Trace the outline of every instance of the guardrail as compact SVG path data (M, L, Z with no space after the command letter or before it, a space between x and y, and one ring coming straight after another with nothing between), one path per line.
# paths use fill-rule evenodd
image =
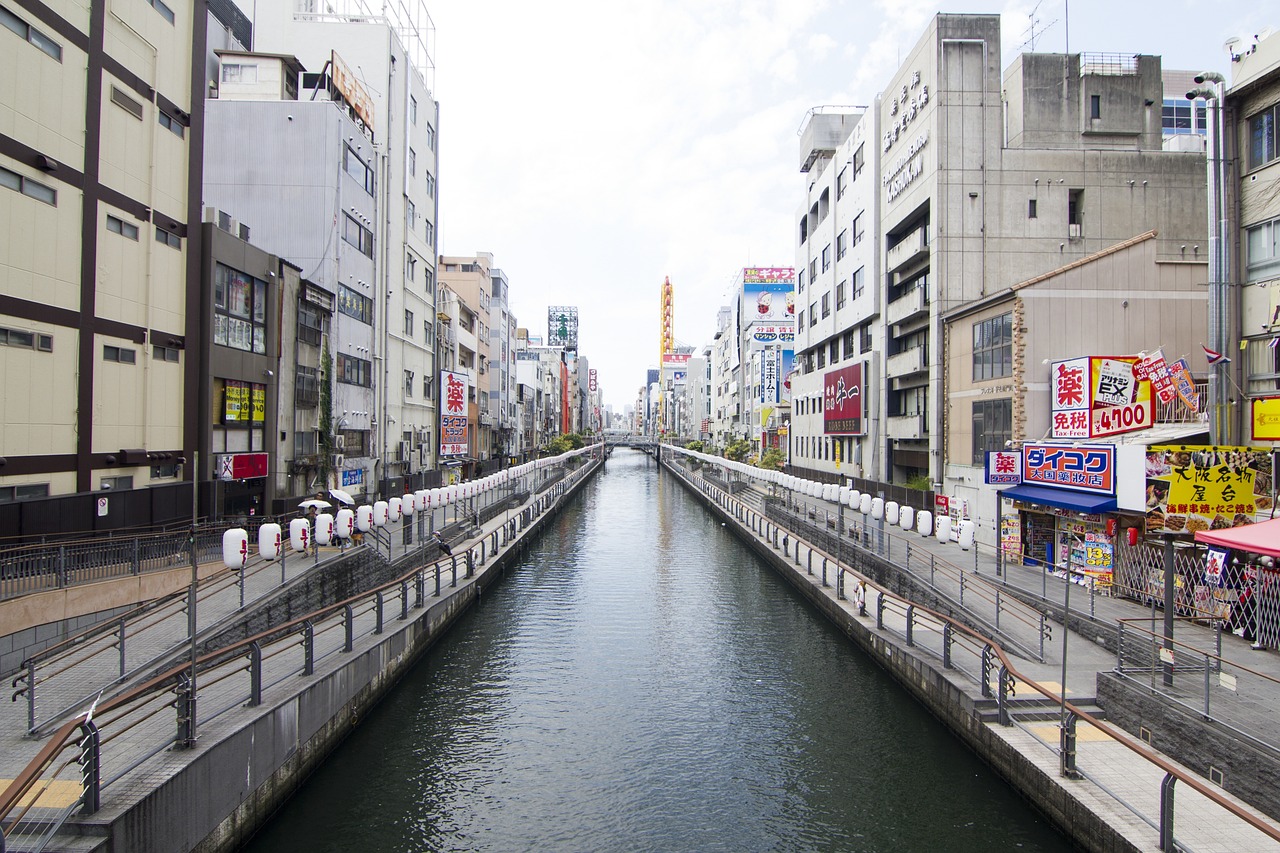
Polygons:
M594 468L588 464L573 471L463 552L424 563L380 586L197 657L195 668L197 691L191 692L192 662L178 663L119 695L103 699L56 729L36 756L0 795L0 848L40 852L66 820L76 813L91 815L101 807L102 793L161 751L194 746L198 704L203 699L218 705L200 707L199 720L202 726L242 706L261 705L266 691L295 676L313 674L318 663L334 656L352 653L358 639L385 632L389 622L407 620L411 611L426 607L428 598L441 598L445 586L456 588L540 516L555 506L571 486Z
M670 464L666 467L773 548L800 566L800 548L807 549L806 567L817 554L821 575L814 573L816 585L865 619L870 598L874 598L875 628L901 636L908 646L934 655L945 669L961 673L977 686L983 699L995 699L996 722L1003 727L1017 726L1058 757L1060 775L1067 779L1086 779L1155 831L1161 851L1195 849L1175 836L1175 788L1180 782L1190 795L1213 807L1217 820L1197 819L1194 828L1213 833L1224 819L1238 821L1243 832L1257 831L1257 842L1241 849L1258 849L1267 840L1280 843L1280 829L1224 796L1217 788L1186 772L1122 730L1116 728L1020 671L1002 646L956 620L890 592L855 571L837 556L801 542L783 542L796 534L741 500L693 473ZM1116 746L1138 756L1151 773L1129 781L1154 787L1135 796L1117 790L1108 777ZM1035 703L1015 698L1020 685L1040 697ZM1044 736L1057 727L1057 738ZM1058 726L1045 725L1057 716ZM847 596L852 581L854 598ZM828 570L836 575L829 584Z

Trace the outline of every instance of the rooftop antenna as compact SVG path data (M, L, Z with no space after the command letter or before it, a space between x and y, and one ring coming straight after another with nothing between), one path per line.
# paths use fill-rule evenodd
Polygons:
M1041 20L1037 15L1039 7L1044 0L1039 0L1028 15L1029 27L1023 32L1028 34L1028 38L1017 48L1020 52L1028 48L1033 52L1035 51L1036 41L1050 28L1057 23L1057 20L1052 21L1045 25L1037 31L1037 27L1041 24Z

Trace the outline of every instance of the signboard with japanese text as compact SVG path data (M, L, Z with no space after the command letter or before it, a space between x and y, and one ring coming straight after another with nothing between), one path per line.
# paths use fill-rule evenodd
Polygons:
M1123 356L1109 357L1094 356L1068 360L1052 363L1050 375L1051 408L1051 436L1056 439L1079 438L1097 438L1153 427L1155 418L1154 397L1151 378L1141 379L1135 373L1136 357Z
M1177 395L1174 380L1165 361L1162 350L1158 349L1154 353L1139 359L1134 366L1134 374L1139 380L1146 379L1150 381L1155 394L1161 403L1165 405L1171 404Z
M760 358L761 379L760 384L761 392L758 402L765 403L776 403L780 401L779 393L780 385L778 381L778 351L771 347L761 351Z
M1266 397L1251 399L1252 425L1251 439L1257 441L1280 441L1280 397Z
M1114 445L1084 445L1080 446L1035 444L1025 444L1023 448L1022 482L1113 495L1116 487L1116 453Z
M357 468L355 469L345 469L341 471L341 484L343 488L364 484L364 468Z
M1186 359L1182 358L1167 365L1177 396L1192 413L1199 413L1199 394L1193 377Z
M334 86L342 95L369 131L373 133L375 126L375 114L373 101L362 83L353 75L348 67L335 51L331 51L331 79Z
M598 390L598 374L597 369L589 369L589 384L588 382L589 391L594 392Z
M442 371L440 383L442 399L439 453L440 457L464 455L468 452L468 378L467 374Z
M790 324L784 325L756 325L752 327L752 340L763 343L789 343L794 341L794 329Z
M1269 448L1240 446L1150 446L1146 455L1146 529L1148 533L1191 533L1210 529L1223 529L1254 522L1258 515L1270 516L1274 501L1271 454Z
M829 434L858 435L864 434L863 415L862 364L857 364L824 374L824 398L823 403L824 433Z
M1021 524L1021 517L1016 514L1013 515L1001 515L1001 543L1006 559L1015 560L1020 559L1022 555Z
M795 309L793 279L789 277L784 280L776 281L760 281L754 282L748 279L743 285L744 297L744 308L743 325L747 326L759 323L772 326L790 325L790 321L794 321Z
M986 484L998 484L1015 485L1021 483L1022 471L1022 455L1020 451L989 451L986 453L985 480Z

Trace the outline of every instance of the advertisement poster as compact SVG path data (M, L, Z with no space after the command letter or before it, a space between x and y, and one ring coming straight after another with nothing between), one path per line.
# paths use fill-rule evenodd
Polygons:
M863 413L862 364L857 364L824 374L824 403L823 407L824 429L825 434L859 435L863 434Z
M743 319L744 325L759 323L767 325L793 325L795 314L794 287L792 277L779 281L764 281L754 282L748 278L743 284L745 313Z
M1015 485L1021 483L1022 473L1022 451L988 451L986 455L985 482L989 484Z
M466 374L441 371L442 403L439 452L440 457L466 455L468 448L468 378Z
M1178 397L1192 413L1199 413L1199 394L1188 364L1185 358L1167 364Z
M1006 560L1020 560L1022 555L1021 526L1021 520L1019 515L1001 516L1001 539L1002 547Z
M1155 353L1146 356L1139 359L1134 368L1134 373L1137 378L1150 380L1154 391L1158 400L1165 405L1171 404L1177 395L1173 379L1164 358L1162 350L1157 349Z
M1146 455L1146 484L1147 533L1193 533L1201 530L1230 528L1270 517L1274 501L1271 454L1268 448L1257 447L1201 446L1150 446Z
M1107 444L1074 446L1068 445L1024 444L1023 450L1022 483L1053 486L1114 495L1116 487L1116 459L1115 446Z
M1097 438L1153 427L1155 418L1154 395L1151 378L1140 378L1138 372L1149 375L1149 371L1137 371L1138 358L1126 356L1099 357L1095 356L1056 362L1051 365L1050 382L1051 404L1051 437L1058 439Z
M1206 583L1212 586L1220 586L1229 551L1225 549L1209 546L1206 550L1206 566L1205 577Z

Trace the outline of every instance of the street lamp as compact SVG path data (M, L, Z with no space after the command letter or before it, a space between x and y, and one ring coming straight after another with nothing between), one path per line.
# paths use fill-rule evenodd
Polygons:
M1223 150L1223 101L1225 93L1225 78L1219 72L1205 71L1195 76L1194 81L1199 85L1185 94L1193 106L1193 128L1196 102L1202 98L1208 104L1207 151L1207 191L1209 235L1208 332L1211 349L1220 354L1228 351L1230 307L1227 298L1229 263L1226 249L1225 159ZM1213 365L1209 377L1209 398L1213 413L1209 423L1211 444L1226 443L1233 432L1226 414L1228 406L1228 359L1224 359Z

